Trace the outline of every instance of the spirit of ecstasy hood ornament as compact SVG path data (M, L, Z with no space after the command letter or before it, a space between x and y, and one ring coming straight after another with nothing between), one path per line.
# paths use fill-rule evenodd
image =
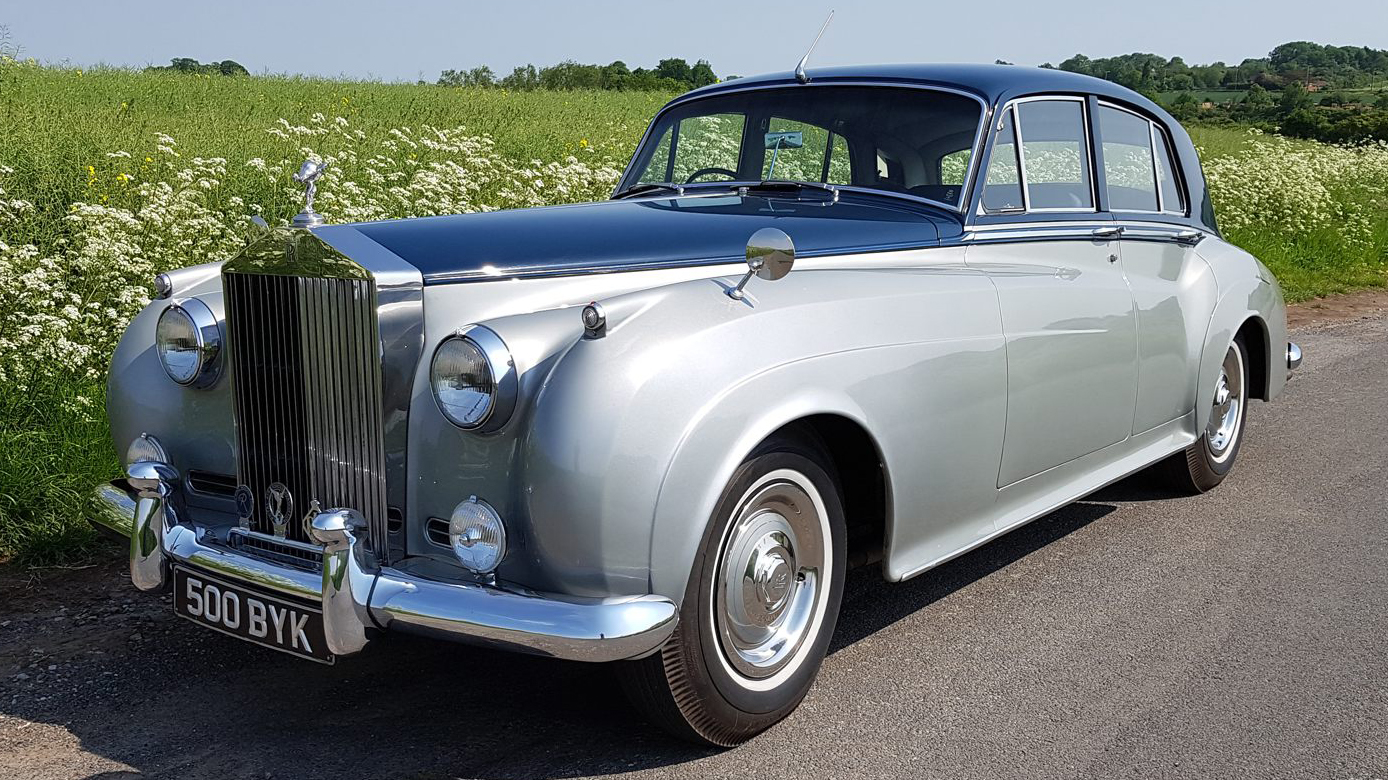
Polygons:
M306 189L305 194L306 203L304 209L292 219L292 225L298 227L309 227L323 224L324 220L313 208L313 204L316 193L316 182L329 166L329 163L309 159L304 162L296 173L292 177L294 181L305 185Z

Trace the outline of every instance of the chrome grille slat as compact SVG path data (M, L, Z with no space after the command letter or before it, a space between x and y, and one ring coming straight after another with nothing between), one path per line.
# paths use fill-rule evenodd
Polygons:
M320 278L229 272L223 273L238 449L238 483L250 487L256 499L249 530L270 534L274 530L263 505L266 489L272 482L284 482L294 498L294 509L285 530L286 539L309 542L300 522L314 499L324 508L349 507L360 510L370 523L369 543L376 550L386 550L386 478L382 420L380 346L374 283L371 279Z

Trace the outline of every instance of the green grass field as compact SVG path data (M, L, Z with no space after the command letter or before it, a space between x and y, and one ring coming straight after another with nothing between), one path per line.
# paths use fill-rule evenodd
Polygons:
M300 194L287 176L309 152L335 161L319 202L330 218L374 218L603 198L652 115L670 94L509 92L324 80L216 77L0 65L0 264L0 556L38 565L80 559L93 537L83 519L89 487L117 474L117 456L108 440L104 411L104 369L122 325L144 300L154 271L222 257L234 250L250 213L281 221L298 211ZM1384 282L1388 246L1388 150L1357 152L1302 142L1271 141L1236 130L1195 128L1229 238L1268 261L1292 300Z

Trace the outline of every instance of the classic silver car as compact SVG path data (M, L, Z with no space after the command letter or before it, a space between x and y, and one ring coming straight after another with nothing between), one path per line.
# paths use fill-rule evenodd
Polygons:
M176 612L202 625L312 660L330 662L396 630L570 659L617 663L632 699L661 727L706 744L735 745L784 718L809 690L834 630L847 568L876 562L887 580L905 580L1149 465L1182 491L1206 491L1224 480L1238 456L1249 401L1277 397L1301 353L1287 341L1283 297L1269 270L1220 238L1194 147L1175 120L1144 97L1110 83L1050 70L997 66L887 66L744 78L677 97L654 118L610 202L366 224L326 225L309 208L289 227L264 232L234 258L161 275L156 298L129 326L110 367L109 417L128 477L99 487L95 523L130 536L130 578L139 589L172 588ZM308 163L297 178L312 187L320 167Z

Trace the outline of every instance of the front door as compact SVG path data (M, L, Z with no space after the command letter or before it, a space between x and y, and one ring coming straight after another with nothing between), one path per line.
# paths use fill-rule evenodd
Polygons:
M997 291L1007 349L1007 417L998 484L1001 488L1126 439L1131 433L1136 393L1136 319L1132 296L1120 262L1117 230L1108 216L1096 213L1084 101L1064 99L1021 100L1002 113L984 191L984 206L991 214L979 217L966 252L966 263L988 273Z

